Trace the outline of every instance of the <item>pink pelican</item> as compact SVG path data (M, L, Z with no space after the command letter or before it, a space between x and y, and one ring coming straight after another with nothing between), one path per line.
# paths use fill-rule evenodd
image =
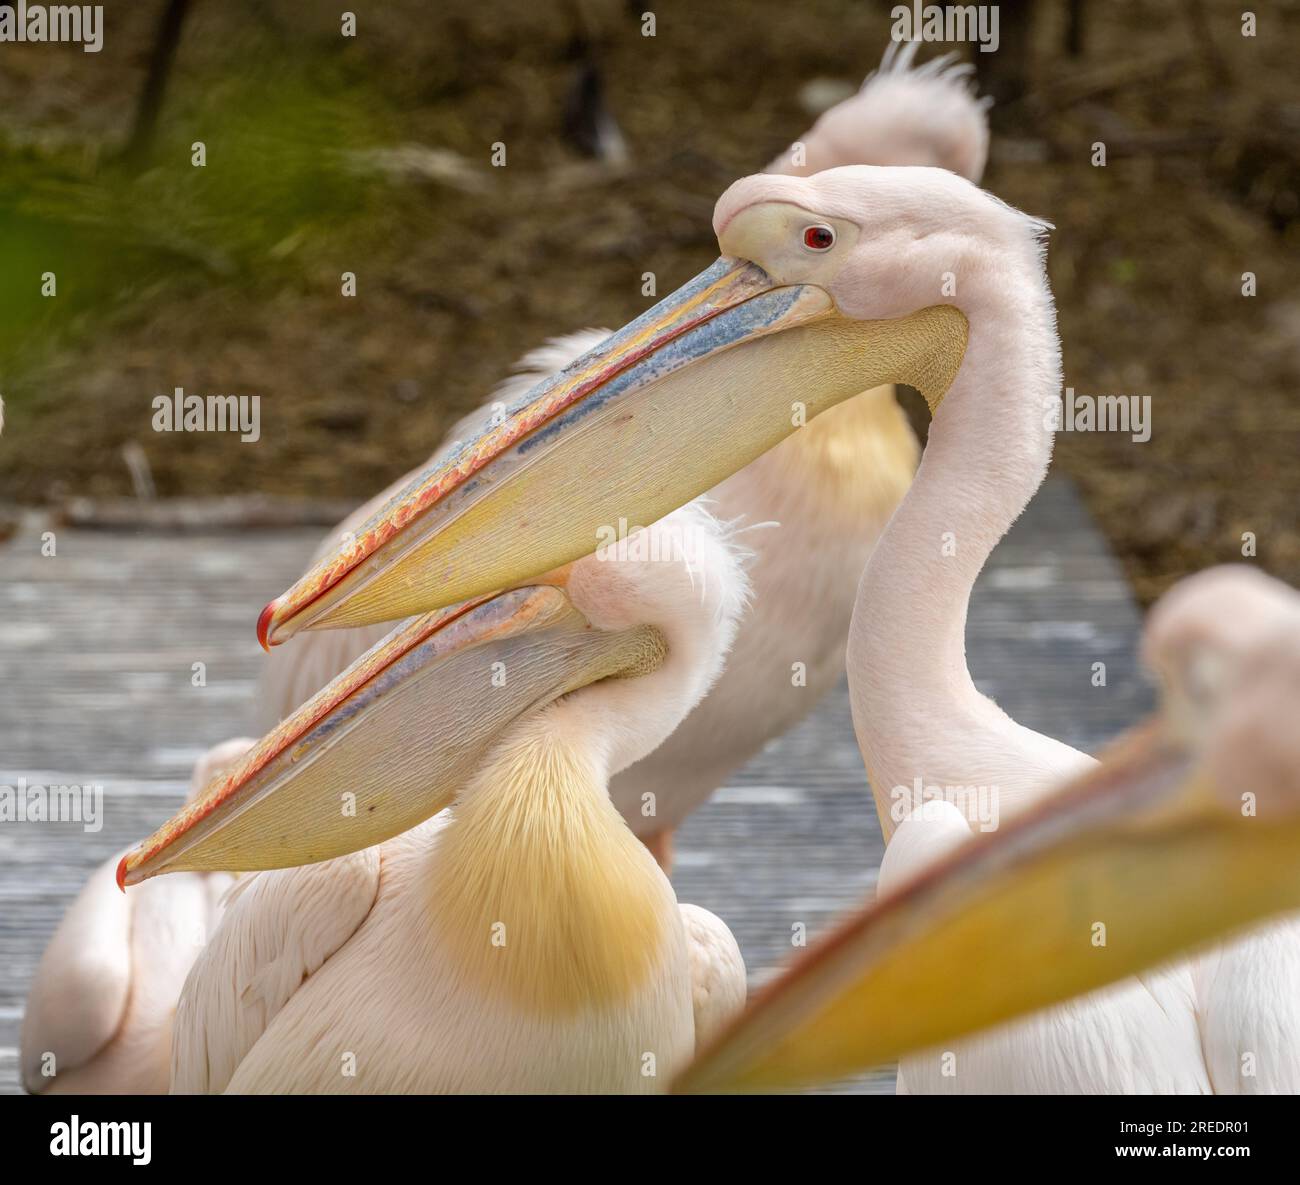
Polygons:
M272 869L238 883L220 927L190 972L177 1009L172 1087L179 1092L656 1091L745 997L744 963L729 930L708 911L678 904L666 876L608 801L608 776L661 742L708 689L721 667L748 589L737 551L707 512L689 505L636 537L551 573L537 583L413 620L391 634L260 742L226 777L122 861L126 885L175 870ZM634 558L643 541L651 558Z
M44 952L29 991L19 1045L23 1083L31 1093L166 1093L169 1085L172 1017L184 978L220 917L222 896L234 879L225 872L189 873L126 898L114 879L120 853L98 868L69 907ZM191 776L190 801L254 742L241 738L212 747L197 763Z
M797 723L836 682L844 670L844 649L859 576L882 527L910 484L920 450L888 383L830 409L707 493L708 506L722 520L745 525L754 595L724 672L709 695L665 744L612 779L611 795L631 827L669 868L672 830L764 744ZM767 167L774 174L804 175L846 164L935 165L979 180L989 148L985 106L972 92L969 66L953 65L950 55L912 69L917 43L908 43L899 53L895 44L858 93L823 114L812 129ZM266 665L259 696L259 725L268 729L384 634L386 625L313 633L294 647L274 648ZM538 383L608 338L609 330L593 329L554 339L521 360L521 372L498 388L487 406L458 423L428 465L436 467L449 453ZM340 524L317 553L326 557L415 475L407 475ZM809 585L817 587L817 612L806 612L804 600ZM797 385L791 388L787 415L796 418Z
M881 876L881 902L846 921L767 989L757 1003L679 1082L683 1089L708 1090L781 1086L844 1074L892 1057L901 1044L934 1044L934 1051L902 1060L899 1087L994 1092L1114 1090L1295 1093L1300 1082L1300 924L1277 919L1197 955L945 1048L937 1044L960 1032L963 1014L1026 1004L1014 981L1024 973L1042 979L1040 1004L1149 966L1177 951L1300 904L1300 737L1293 725L1300 708L1300 594L1250 568L1222 568L1188 578L1154 608L1145 638L1146 658L1163 679L1163 714L1122 741L1075 785L1045 796L993 838L971 838L964 817L910 818L898 829ZM899 982L899 948L910 957L909 975L925 963L924 944L940 936L970 952L957 977ZM895 938L897 917L925 902L932 916L948 912L951 921L915 943ZM1013 917L1026 937L1015 950L1001 945L1000 933ZM1100 918L1109 926L1108 942L1094 942Z
M306 628L362 624L476 596L583 555L603 523L650 521L709 488L791 433L790 392L796 392L812 416L882 382L909 382L924 394L933 414L929 444L914 483L879 540L862 578L848 652L855 723L886 833L893 832L890 786L995 787L1004 821L1038 807L1047 791L1093 765L1085 755L1015 723L974 688L964 661L964 629L969 592L989 553L1038 488L1050 458L1052 434L1045 410L1060 394L1060 351L1042 259L1045 227L941 169L857 167L801 178L759 175L736 182L718 202L714 222L723 258L652 310L531 391L430 471L419 476L263 614L260 633L284 639ZM1167 1071L1155 1062L1154 1039L1133 1058L1117 1048L1079 1080L1113 1089L1192 1088L1199 1080L1190 1060ZM1126 999L1095 1014L1114 1031L1127 1031L1167 998L1147 991L1131 1014ZM1044 1032L1040 1058L1080 1048ZM1164 1033L1188 1037L1193 1017L1168 1017ZM1023 1088L1040 1090L1052 1080L1030 1076ZM1071 984L1077 990L1116 978L1112 976ZM1239 885L1231 902L1255 900Z

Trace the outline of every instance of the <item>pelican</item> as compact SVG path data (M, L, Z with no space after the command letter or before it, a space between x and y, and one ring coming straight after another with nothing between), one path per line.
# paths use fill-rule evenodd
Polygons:
M690 505L643 532L525 586L399 627L270 734L204 796L123 860L119 877L127 885L176 869L284 869L247 877L233 890L224 920L190 972L177 1012L172 1088L182 1092L654 1091L745 998L740 950L724 924L705 910L678 904L667 877L610 804L608 775L658 744L703 695L720 669L748 591L739 551L708 512Z
M1053 444L1049 408L1060 395L1060 357L1054 306L1042 263L1046 228L953 174L935 169L854 166L807 177L759 176L739 180L719 200L713 220L723 258L657 306L505 409L505 414L394 496L348 541L263 611L259 634L282 642L305 629L379 621L477 596L588 552L603 523L651 521L715 484L791 433L790 392L814 415L882 382L910 382L933 412L928 448L911 489L889 522L864 572L850 637L849 664L855 725L887 836L910 810L894 815L891 786L993 787L1004 829L1041 809L1045 790L1089 770L1092 759L1016 723L975 690L964 660L964 628L969 592L988 555L1042 482ZM1225 883L1223 908L1238 923L1264 908L1253 885ZM1136 1088L1158 1072L1147 1064L1126 1069L1118 1052L1091 1080ZM1076 967L1067 995L1119 979L1150 964L1134 956L1103 977ZM1175 892L1200 871L1155 860ZM1063 997L1033 993L1022 964L1022 983L1007 989L1042 1005ZM1188 1070L1177 1069L1165 1085L1189 1086ZM1160 955L1178 950L1146 933Z
M1040 1004L1267 916L1300 905L1300 740L1293 724L1300 712L1300 594L1255 570L1238 567L1203 572L1177 585L1153 610L1145 637L1146 659L1162 675L1162 715L1117 744L1101 766L1018 817L996 836L975 839L941 808L924 824L914 817L900 825L886 860L908 843L910 870L882 869L880 902L843 923L765 991L750 1012L690 1068L677 1085L687 1091L784 1086L845 1073L886 1059L901 1045L956 1037L970 1008L985 1018L1003 1002L1026 1003L1016 976L1050 966ZM1217 1093L1295 1093L1300 1084L1300 925L1285 918L1163 969L958 1044L903 1060L900 1076L929 1089L945 1062L957 1089L1012 1092L1032 1084L1047 1090L1142 1087L1150 1091L1193 1087ZM920 982L926 941L897 940L897 919L925 903L932 918L947 913L952 927L932 932L973 953L956 981ZM1103 1076L1106 1065L1128 1058L1137 1062L1119 1082ZM900 947L912 958L910 983L895 974ZM1010 918L1022 937L1008 947L1001 938ZM1112 941L1096 945L1098 919L1106 919Z
M120 893L114 879L121 852L96 870L68 909L42 955L28 995L19 1045L24 1087L32 1093L166 1093L169 1085L172 1017L185 976L220 916L222 896L234 878L223 872L193 873L150 885L129 899ZM189 797L192 801L212 779L238 759L253 742L245 737L217 744L200 758L192 772Z
M664 745L613 778L610 793L631 827L669 869L672 831L763 744L797 723L838 680L844 669L844 650L857 582L879 532L910 484L920 450L890 385L882 385L825 413L707 493L709 507L721 519L746 525L754 595L723 674L709 695ZM811 130L767 167L771 173L803 175L850 163L940 166L978 180L988 154L986 107L972 92L969 66L954 65L949 55L914 69L915 42L891 46L878 71L870 75L858 93L824 113ZM268 729L380 637L387 626L310 634L295 647L275 648L265 666L259 691L258 726ZM470 439L506 405L610 336L608 330L592 329L555 339L521 359L520 373L500 386L486 406L453 427L448 442ZM409 474L340 524L317 554L329 555L414 475ZM804 600L810 583L819 590L816 612L808 612ZM446 442L428 463L435 467L452 451ZM790 388L791 417L799 388Z

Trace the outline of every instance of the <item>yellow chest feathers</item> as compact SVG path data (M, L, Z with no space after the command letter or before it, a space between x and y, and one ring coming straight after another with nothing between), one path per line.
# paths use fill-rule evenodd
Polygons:
M896 400L892 386L873 389L826 410L795 432L758 462L778 473L778 485L811 499L821 512L858 522L862 517L886 519L908 489L919 460L920 448L906 417Z
M611 805L603 778L579 745L566 743L544 714L503 746L453 809L453 820L440 835L431 882L430 915L446 957L457 959L457 969L489 992L500 993L532 1011L564 1013L625 1000L664 966L677 921L675 898L665 876Z

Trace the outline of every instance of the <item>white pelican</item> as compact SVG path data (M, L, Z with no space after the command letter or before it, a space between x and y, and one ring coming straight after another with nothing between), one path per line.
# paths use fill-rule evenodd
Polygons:
M971 1008L984 1020L1002 1005L1025 1006L1017 978L1046 966L1041 1004L1300 904L1300 732L1300 595L1252 569L1226 567L1197 575L1177 586L1153 609L1144 643L1148 662L1163 675L1163 715L1122 742L1076 785L1047 796L993 837L972 840L964 818L908 819L897 831L887 861L906 843L912 870L882 870L881 902L843 924L766 990L756 1006L692 1067L680 1086L700 1090L781 1085L839 1075L886 1059L902 1045L945 1041L961 1032ZM1295 1093L1300 1086L1300 923L1286 918L1179 962L1016 1023L901 1062L908 1087L989 1092L1195 1089L1220 1093ZM900 948L916 970L937 935L946 954L956 945L971 955L954 980L900 982L897 971ZM917 911L925 901L929 917L948 913L952 928L899 940L895 914ZM1025 938L1002 940L1011 918ZM1099 921L1109 929L1105 946L1095 942Z
M710 509L724 521L769 528L747 531L754 596L723 674L710 694L663 746L612 779L611 795L631 827L669 867L671 831L765 743L798 722L839 678L844 668L844 648L858 580L879 532L910 484L920 450L890 386L884 384L825 413L707 493ZM768 172L803 175L846 164L937 165L978 180L988 151L985 105L972 94L969 66L953 65L949 55L912 69L917 43L907 43L900 54L895 44L858 93L824 113L812 129L768 166ZM294 647L272 649L259 688L258 726L267 730L386 632L382 626L311 634ZM521 372L498 388L488 406L455 425L447 441L465 440L539 382L605 340L610 331L595 328L555 339L522 359ZM416 475L407 475L339 525L317 553L324 557ZM807 611L808 586L817 587L816 611ZM445 443L428 464L436 467L449 449ZM791 404L799 398L797 384L788 392Z
M143 892L125 898L114 881L120 854L99 867L69 907L44 952L29 990L20 1043L23 1084L33 1093L166 1093L169 1085L172 1017L186 974L220 916L222 895L234 879L224 872L193 873L147 886ZM191 800L254 742L242 737L214 746L195 764L190 787Z
M173 1090L242 1092L653 1091L745 997L744 963L727 927L703 909L678 905L666 876L613 808L606 793L609 774L657 745L702 696L720 669L748 590L738 553L709 514L691 505L630 540L550 574L543 582L407 622L255 747L225 779L122 862L126 884L176 869L287 868L246 878L232 893L224 919L187 979L176 1020Z
M855 721L886 831L892 831L890 786L992 787L1005 825L1049 788L1091 766L1091 758L1020 726L975 691L964 661L964 625L969 591L988 554L1042 481L1053 441L1046 412L1061 390L1054 307L1042 265L1042 226L952 174L933 169L852 167L803 178L760 176L737 181L720 200L714 218L723 258L639 319L510 406L506 415L403 490L342 547L264 611L259 632L286 638L304 628L379 620L484 593L581 555L602 523L651 520L711 485L790 433L789 392L797 392L812 415L882 381L911 381L934 413L929 442L919 473L876 548L862 580L850 651ZM1126 1067L1118 1053L1089 1080L1136 1087L1160 1072L1147 1064ZM1224 895L1235 908L1253 900L1246 885ZM1090 980L1079 971L1071 987L1095 986L1118 976ZM1177 1069L1165 1083L1186 1086L1192 1079Z

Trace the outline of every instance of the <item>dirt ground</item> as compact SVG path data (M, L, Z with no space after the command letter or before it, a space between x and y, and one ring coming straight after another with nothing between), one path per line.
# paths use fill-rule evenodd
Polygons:
M131 128L163 0L111 7L101 54L64 46L4 46L0 53L0 384L8 419L0 448L0 499L27 504L132 492L123 445L141 445L160 495L262 492L334 498L366 496L427 455L452 419L481 400L518 355L548 335L595 323L613 326L642 311L641 273L655 271L663 295L717 255L709 224L713 200L733 178L759 168L807 127L806 86L817 79L857 83L889 42L889 4L731 0L656 8L656 37L642 37L642 2L357 5L359 37L339 37L339 5L194 1L184 28L148 169L129 169L116 155ZM1242 37L1240 4L1086 0L1083 54L1065 51L1064 3L1037 0L1026 96L999 109L988 188L1056 225L1049 258L1065 351L1066 383L1082 394L1150 394L1154 430L1145 444L1118 434L1062 434L1056 464L1077 479L1145 602L1187 571L1241 557L1243 532L1256 534L1259 564L1299 585L1300 262L1300 3L1257 4L1259 36ZM262 440L152 432L152 398L179 385L188 392L262 395ZM585 158L568 112L579 80L595 71L627 144L629 163L614 169ZM446 151L396 169L340 164L340 152L408 144ZM39 297L40 274L57 272L58 297ZM342 272L357 274L357 296L340 295ZM507 167L489 166L495 142L506 144ZM190 164L195 140L209 152L205 169ZM1106 167L1090 163L1095 141L1107 143ZM1256 274L1257 295L1242 296L1244 272Z

